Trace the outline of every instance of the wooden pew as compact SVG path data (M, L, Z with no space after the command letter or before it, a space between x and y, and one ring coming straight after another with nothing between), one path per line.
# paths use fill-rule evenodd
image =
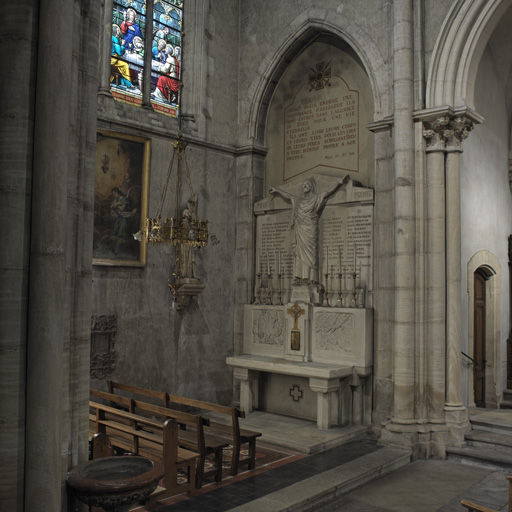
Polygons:
M466 508L469 512L498 512L497 510L488 508L468 501L466 500L461 500L461 505Z
M90 401L89 405L94 414L95 431L106 435L111 446L133 453L162 461L164 465L165 473L163 479L163 487L158 488L149 499L149 507L153 506L158 500L186 492L192 496L195 492L195 478L198 453L178 447L178 429L176 420L170 418L163 423L96 402ZM180 469L186 470L187 481L179 485L177 476Z
M206 429L206 433L210 432L229 436L232 440L233 446L233 452L231 466L231 475L237 475L241 465L247 465L249 469L255 469L256 439L261 436L261 433L242 428L240 428L239 419L244 417L244 413L235 407L224 406L170 394L136 386L128 385L112 381L108 381L108 386L110 393L117 394L117 391L145 396L160 400L164 407L168 408L173 404L178 404L223 414L227 416L230 425L210 421L210 425ZM249 453L248 457L242 458L240 453L243 445L247 444Z
M466 508L468 512L498 512L497 510L493 509L480 505L470 502L467 500L462 500L461 505ZM506 476L509 486L509 493L508 512L512 512L512 476Z
M199 416L148 403L140 400L91 389L90 394L107 402L117 407L125 408L129 412L148 417L158 417L161 421L170 418L175 419L180 427L178 434L178 445L199 454L199 461L196 473L196 488L201 489L204 477L211 474L218 483L222 480L222 457L224 448L229 446L229 442L217 436L205 436L204 426L209 424L209 420ZM214 454L214 468L208 471L205 470L206 458L209 454Z

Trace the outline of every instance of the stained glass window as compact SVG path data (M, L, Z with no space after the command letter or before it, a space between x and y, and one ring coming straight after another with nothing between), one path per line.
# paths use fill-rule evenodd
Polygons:
M114 0L112 23L111 68L110 84L112 94L116 100L138 106L142 105L145 84L143 79L145 66L151 67L150 93L152 109L174 117L178 115L179 96L180 92L183 0L147 0L147 2L153 2L153 21L147 28L146 12L147 8L145 0ZM145 50L147 36L151 41L151 51L148 55Z
M112 27L111 62L111 73L110 80L112 93L115 99L127 103L142 105L142 77L144 66L144 44L146 29L145 4L143 0L114 0Z
M151 73L151 94L153 109L172 115L178 105L180 91L182 31L182 1L174 0L156 0L154 4L153 19L153 31Z

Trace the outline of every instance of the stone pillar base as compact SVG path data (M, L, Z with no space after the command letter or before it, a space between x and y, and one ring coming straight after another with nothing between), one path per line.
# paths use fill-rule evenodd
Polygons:
M384 426L381 433L380 443L384 445L410 450L411 454L412 460L433 458L440 459L446 459L446 449L449 433L447 426L444 421L414 420L390 420Z
M455 447L462 447L466 445L465 437L466 433L470 432L472 428L469 419L467 409L465 406L461 405L452 406L447 404L444 409L445 411L445 418L449 433L448 444Z

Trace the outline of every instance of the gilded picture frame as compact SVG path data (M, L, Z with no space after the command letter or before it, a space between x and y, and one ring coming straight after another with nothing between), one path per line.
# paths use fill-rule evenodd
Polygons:
M150 163L150 139L104 130L98 130L96 145L94 204L93 265L143 267L146 263L146 243L135 240L134 234L145 229L148 209L149 171Z

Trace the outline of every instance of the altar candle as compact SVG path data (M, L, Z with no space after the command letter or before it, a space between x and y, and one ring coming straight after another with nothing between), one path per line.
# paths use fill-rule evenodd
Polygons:
M279 249L278 254L278 274L281 274L281 252Z
M355 242L353 248L354 264L354 274L356 271L356 247Z
M266 252L267 260L267 274L270 275L270 270L269 253L267 248L267 254Z
M342 273L342 269L341 254L341 247L338 248L339 264L339 271L340 275Z
M328 260L329 253L329 249L327 245L326 248L326 265L327 269L326 272L328 275L329 271L329 258Z

